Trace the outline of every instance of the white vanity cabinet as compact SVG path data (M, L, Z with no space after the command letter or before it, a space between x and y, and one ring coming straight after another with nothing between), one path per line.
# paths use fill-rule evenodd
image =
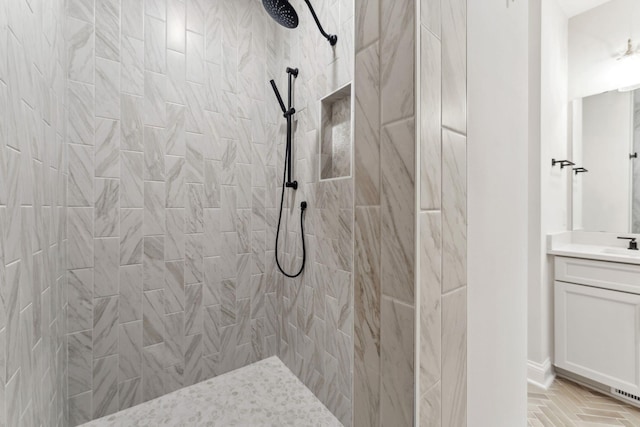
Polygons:
M617 389L636 395L640 395L640 265L555 256L555 366Z

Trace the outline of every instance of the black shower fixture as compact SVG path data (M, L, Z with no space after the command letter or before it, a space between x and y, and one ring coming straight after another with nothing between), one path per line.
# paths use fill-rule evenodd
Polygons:
M270 16L277 22L284 27L292 29L297 27L299 22L298 16L295 10L288 0L262 0L263 5ZM338 38L337 35L332 35L325 32L318 18L314 9L309 0L304 0L308 6L321 34L328 40L331 46L335 46Z
M285 191L288 187L294 190L298 190L298 182L292 179L292 127L293 115L297 112L293 106L293 81L298 75L298 68L288 68L286 70L288 77L288 106L285 105L276 84L274 80L270 81L279 105L286 120L287 129L282 189L275 243L275 258L277 267L286 277L293 278L300 276L304 270L306 259L306 251L304 233L304 215L307 205L306 201L301 202L300 207L300 230L302 242L302 250L303 254L301 268L295 273L290 274L285 272L279 261L278 246L284 202Z

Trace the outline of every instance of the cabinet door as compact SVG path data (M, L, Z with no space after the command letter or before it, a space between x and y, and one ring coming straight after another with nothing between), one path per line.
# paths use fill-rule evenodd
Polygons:
M640 295L632 294L555 281L555 362L556 366L602 383L636 395L640 394Z

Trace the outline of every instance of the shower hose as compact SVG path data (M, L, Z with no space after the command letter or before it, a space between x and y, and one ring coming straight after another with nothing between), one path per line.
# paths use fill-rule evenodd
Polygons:
M287 277L291 278L295 278L301 275L304 269L306 260L306 252L304 232L304 213L307 207L307 201L302 201L300 207L301 211L300 216L300 224L303 256L302 259L302 264L298 272L294 274L290 274L284 271L279 261L278 255L279 237L281 225L284 202L284 197L286 189L285 182L286 184L287 160L290 155L289 150L284 150L287 151L284 161L284 171L282 183L282 190L278 222L275 243L275 255L276 263L281 273Z

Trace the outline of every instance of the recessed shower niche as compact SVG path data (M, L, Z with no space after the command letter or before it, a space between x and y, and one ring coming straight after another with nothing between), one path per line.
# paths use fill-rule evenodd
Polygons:
M352 164L352 121L351 94L351 85L350 83L321 99L320 158L320 175L321 180L350 177Z

